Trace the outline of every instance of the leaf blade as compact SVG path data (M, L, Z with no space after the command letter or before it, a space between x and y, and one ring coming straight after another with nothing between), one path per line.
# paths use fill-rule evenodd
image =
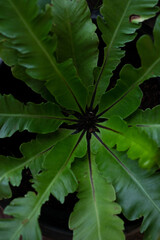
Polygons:
M74 232L73 239L77 240L84 239L88 240L93 239L91 240L114 239L124 239L124 236L122 232L123 226L122 221L116 216L112 215L120 212L120 207L116 203L112 202L115 201L115 196L114 191L111 185L104 181L103 177L97 172L97 168L95 164L94 159L92 159L92 172L93 176L91 178L90 173L88 161L85 159L81 159L75 166L74 171L76 175L79 182L78 197L80 200L76 205L74 211L70 217L70 227Z
M154 42L149 36L145 35L140 38L137 42L137 47L141 60L142 66L137 69L130 65L125 65L120 73L120 79L115 87L108 92L103 95L100 104L100 115L104 115L105 117L109 117L114 114L114 115L118 114L122 111L121 117L126 118L137 109L140 104L140 102L142 95L135 94L136 88L138 91L138 86L146 80L152 77L156 77L160 75L159 66L160 62L159 47L160 32L159 31L160 17L158 17L155 25L153 33L154 37ZM127 110L127 103L134 106L129 110ZM132 95L137 103L132 105ZM151 53L149 59L146 54L148 50ZM123 108L126 108L125 113ZM118 113L117 111L118 108Z
M58 61L62 62L69 58L73 58L73 62L76 67L78 74L82 80L85 86L87 87L93 84L93 69L96 67L98 59L98 53L97 49L98 41L97 37L95 33L96 27L92 23L90 18L90 14L87 3L83 0L79 2L75 0L73 1L67 0L63 1L54 0L54 7L52 8L53 16L53 29L58 37L57 50Z
M159 226L159 221L156 220L160 218L159 186L159 174L157 173L154 174L153 171L148 171L140 169L136 162L131 160L123 153L118 153L117 151L111 150L110 154L106 151L102 147L97 156L96 161L99 167L100 172L110 181L111 181L115 188L117 193L117 201L122 207L124 215L130 220L134 220L143 216L144 217L141 228L141 232L144 232L144 239L148 240L150 239L157 240L160 235ZM120 179L116 177L120 175Z
M95 105L105 91L109 83L109 80L112 75L112 72L117 66L120 62L120 60L124 55L125 52L121 49L125 43L133 40L136 36L135 32L140 26L140 24L136 24L142 22L147 19L155 15L158 10L155 6L157 3L157 1L150 1L144 0L138 1L130 0L126 0L120 5L118 0L113 2L108 0L105 0L101 9L101 13L104 19L100 18L98 20L98 24L101 31L103 39L107 46L104 51L104 61L102 66L99 71L98 76L96 80L97 86L96 85ZM137 23L132 20L131 16L137 16L138 18Z
M138 128L134 127L128 127L126 122L121 119L118 117L112 117L111 119L101 125L102 126L101 131L102 141L112 148L116 146L117 150L120 151L127 151L127 155L133 160L134 160L138 159L140 166L146 168L150 168L157 164L159 160L159 150L156 142L152 139L144 132Z
M0 99L1 103L0 110L0 127L1 125L0 134L1 138L8 137L18 130L20 131L27 130L32 132L43 133L47 133L55 131L59 127L63 120L63 116L60 109L57 104L51 103L44 103L40 104L28 103L25 105L17 100L11 95L6 95L2 96L1 94Z
M8 0L5 2L0 2L0 9L1 16L0 20L1 24L0 28L0 32L4 37L4 45L7 41L7 45L10 50L15 49L18 53L17 60L19 65L25 67L27 73L33 78L45 81L47 82L47 87L51 93L55 96L57 101L64 106L75 110L80 108L82 109L86 103L86 90L81 81L78 77L75 69L71 60L69 60L62 64L57 64L55 57L54 59L55 45L56 45L55 40L48 35L52 25L52 18L51 9L48 5L46 12L40 12L36 3L36 0L31 1L24 1L20 0L18 3L14 0ZM75 84L81 92L81 96L75 87ZM12 21L9 20L12 15Z

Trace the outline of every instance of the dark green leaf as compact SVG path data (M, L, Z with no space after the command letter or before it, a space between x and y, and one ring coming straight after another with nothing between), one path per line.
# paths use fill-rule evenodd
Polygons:
M96 27L92 23L90 17L90 12L86 0L76 1L78 0L71 0L73 1L67 0L60 1L58 0L53 0L53 6L52 10L53 14L53 29L58 37L57 56L59 61L61 62L69 58L73 58L73 62L76 67L78 74L81 78L83 82L86 87L93 84L93 70L97 65L98 57L98 53L97 49L98 41L97 37L95 33Z
M21 153L23 154L23 158L17 159L16 158L0 156L0 199L4 198L8 198L11 197L11 192L9 184L9 182L14 186L19 186L19 185L21 181L21 174L22 170L26 167L29 167L31 171L33 176L37 174L39 171L43 169L43 163L47 155L58 141L60 141L68 135L70 134L70 131L62 129L52 134L43 135L39 135L36 140L32 140L31 142L23 144L21 147Z
M17 65L12 68L12 73L14 76L14 77L23 81L34 91L39 94L46 100L53 102L55 102L55 98L53 96L46 87L45 85L45 81L41 81L34 79L28 75L26 73L26 69L23 67Z
M139 23L155 15L158 10L155 6L158 1L156 0L124 0L120 4L119 0L112 1L110 0L104 0L103 5L101 9L101 13L103 17L98 19L98 25L101 31L103 39L107 46L104 51L104 61L97 78L98 85L95 104L97 103L102 94L104 94L109 82L110 77L112 76L112 72L117 66L120 62L120 60L124 55L125 51L121 49L125 44L127 42L131 41L135 38L136 34L135 33L137 29L141 26Z
M47 156L47 158L46 158L43 166L46 171L44 171L40 174L36 178L34 186L37 191L40 192L46 192L44 191L51 193L62 203L64 202L64 199L66 195L75 191L77 187L77 181L73 173L70 168L71 163L74 159L74 157L80 156L84 156L86 153L86 148L80 150L82 151L78 151L79 146L80 148L81 142L81 135L77 134L79 135L72 135L66 138L62 141L57 144L56 145L50 152Z
M58 65L53 55L55 51L56 44L55 39L48 35L51 29L52 25L53 18L51 12L51 8L48 6L45 12L39 13L39 9L36 3L36 0L19 0L18 2L15 0L7 0L5 1L0 1L0 32L4 37L4 46L11 50L13 53L13 49L18 51L17 60L18 65L22 66L28 69L25 71L33 78L48 82L47 83L47 87L51 93L55 96L57 101L65 107L72 109L81 109L85 106L86 102L86 90L81 81L78 77L75 69L71 60L70 59L64 63Z
M61 112L59 107L56 104L52 103L44 103L40 104L28 103L25 105L17 100L12 97L14 96L8 95L3 95L5 96L0 96L0 100L1 104L0 109L0 137L2 138L11 136L14 132L19 131L27 130L32 132L43 133L47 133L55 131L60 125L62 122L64 117Z
M137 92L138 90L138 86L146 80L152 77L160 76L160 67L159 69L160 61L160 41L159 43L160 35L159 27L160 21L160 17L158 17L156 23L154 30L154 43L149 36L145 35L140 38L137 43L137 47L141 58L141 62L142 66L137 69L130 65L125 65L122 70L120 74L120 79L114 89L112 89L103 96L100 105L100 111L104 113L104 116L109 117L112 115L119 115L124 118L128 116L135 111L138 107L140 103L141 94ZM148 58L148 52L150 53ZM134 103L135 99L137 101ZM127 108L128 105L128 110Z

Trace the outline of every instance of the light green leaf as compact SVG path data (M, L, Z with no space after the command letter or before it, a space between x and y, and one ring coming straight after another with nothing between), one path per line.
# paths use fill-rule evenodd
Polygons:
M38 135L38 136L36 140L32 140L31 142L23 144L20 149L23 156L22 158L18 159L16 158L0 156L0 199L4 198L8 198L12 196L10 188L9 183L10 182L12 186L19 186L22 177L21 174L22 170L26 167L29 167L31 171L33 176L37 174L38 174L39 171L43 169L43 163L47 155L58 141L60 141L64 138L69 134L70 134L70 131L62 129L58 131L53 133L54 134Z
M73 58L73 62L76 67L78 74L81 78L83 82L86 87L93 84L93 69L97 66L98 56L98 52L97 48L98 44L98 39L95 33L96 28L91 21L90 12L86 0L79 1L75 0L72 1L68 0L58 1L60 0L53 0L53 6L52 10L53 14L53 29L58 37L57 48L57 53L58 61L62 62L63 61L69 58Z
M112 240L110 239L118 240L125 239L123 232L123 223L121 219L115 215L120 213L121 209L119 205L115 202L115 193L112 185L107 182L99 173L93 157L92 161L91 170L89 167L88 159L78 159L74 165L73 169L79 183L78 191L78 195L79 201L75 206L74 210L70 217L70 228L73 229L73 240L79 240L83 239L86 240Z
M19 131L27 130L32 132L43 133L47 133L55 131L60 125L62 122L64 117L60 110L60 109L57 104L51 103L44 103L40 104L28 103L25 105L17 100L12 97L14 96L10 95L6 95L2 96L1 94L0 99L1 104L0 107L0 137L2 138L11 136L14 132Z
M104 94L107 87L113 71L117 66L120 62L120 60L124 55L125 51L121 49L123 48L126 42L132 41L136 37L135 31L141 26L139 23L145 20L154 16L158 10L158 8L154 6L159 2L156 0L124 0L120 4L119 0L112 1L108 0L104 0L103 5L101 9L101 13L103 17L98 19L98 25L102 33L102 37L107 46L104 51L104 61L97 78L98 85L95 104L96 104L100 97Z
M103 142L105 142L108 146L112 148L116 145L118 151L127 151L128 157L134 160L139 159L139 162L140 166L144 167L149 168L156 164L159 160L159 152L158 147L155 141L152 140L145 132L140 129L136 127L128 127L126 122L121 119L118 117L114 117L107 121L108 122L103 123L103 128L101 128L101 134Z
M160 106L157 106L152 109L141 110L141 109L138 110L128 118L126 120L129 125L135 126L142 129L153 139L157 142L158 146L160 147L160 110Z
M137 42L137 47L141 60L142 66L138 69L137 69L130 65L125 65L120 73L120 79L115 87L105 94L102 97L100 105L100 112L103 112L105 117L109 117L112 115L119 115L124 118L128 117L132 113L138 108L138 101L140 105L141 94L139 92L139 95L136 93L138 89L137 87L146 80L152 77L160 76L160 67L159 69L160 61L160 41L159 43L160 35L159 27L160 23L160 17L158 17L154 29L154 43L149 36L145 35L140 38ZM137 98L136 103L132 102ZM148 51L150 55L148 58ZM133 100L132 98L133 95Z
M86 90L77 75L76 69L74 67L71 59L61 64L57 64L56 60L53 55L55 51L56 45L55 39L48 35L52 26L53 16L52 18L51 7L48 6L45 12L39 12L36 0L19 0L18 2L15 0L7 0L5 2L0 0L0 32L4 37L4 46L13 51L13 49L18 51L17 60L18 65L25 67L27 69L26 72L33 78L47 82L46 86L60 104L70 109L82 109L86 104Z
M144 235L144 240L155 240L159 239L160 235L160 181L160 177L158 173L153 174L153 172L151 171L142 170L137 164L138 163L127 158L126 154L111 150L109 154L103 146L96 157L96 162L100 171L114 186L116 190L117 194L117 201L122 207L123 214L130 220L135 220L144 216L141 228L141 232L145 232Z

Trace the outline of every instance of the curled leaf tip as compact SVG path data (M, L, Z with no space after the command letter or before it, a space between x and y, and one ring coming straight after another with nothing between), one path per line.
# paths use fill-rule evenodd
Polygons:
M132 23L138 24L148 19L148 17L144 16L135 15L131 15L129 18L129 21Z

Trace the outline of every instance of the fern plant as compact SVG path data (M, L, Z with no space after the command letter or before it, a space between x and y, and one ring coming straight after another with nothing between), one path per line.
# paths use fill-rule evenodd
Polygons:
M124 0L120 2L116 0L104 0L100 10L100 15L96 21L106 45L104 49L103 63L98 65L98 38L95 32L96 28L90 18L90 12L86 0L54 0L50 1L24 0L0 0L0 56L6 64L10 66L15 77L23 81L34 91L40 94L45 100L42 104L37 104L30 102L24 104L16 99L11 95L0 95L0 138L11 137L16 131L27 131L37 133L37 138L28 143L24 143L20 148L23 157L19 158L13 157L0 156L0 199L8 198L12 196L10 185L19 186L22 178L21 173L24 168L29 168L32 174L32 185L35 191L30 191L23 197L14 199L5 209L5 214L12 215L12 219L0 219L0 240L18 240L21 235L24 240L38 240L42 239L38 220L42 205L49 199L50 193L63 204L66 196L70 193L76 192L79 200L76 204L69 220L69 226L73 231L73 240L120 240L125 239L123 221L118 215L122 212L127 219L134 220L143 217L141 228L145 240L157 240L160 236L160 177L158 169L159 162L160 130L160 106L143 111L139 109L143 95L139 85L149 78L160 76L160 17L157 18L153 32L153 38L147 35L140 37L137 42L137 48L141 61L141 66L136 68L129 64L122 66L116 85L107 91L113 72L117 67L125 54L124 45L136 38L136 30L141 27L141 22L154 16L158 13L157 0Z

